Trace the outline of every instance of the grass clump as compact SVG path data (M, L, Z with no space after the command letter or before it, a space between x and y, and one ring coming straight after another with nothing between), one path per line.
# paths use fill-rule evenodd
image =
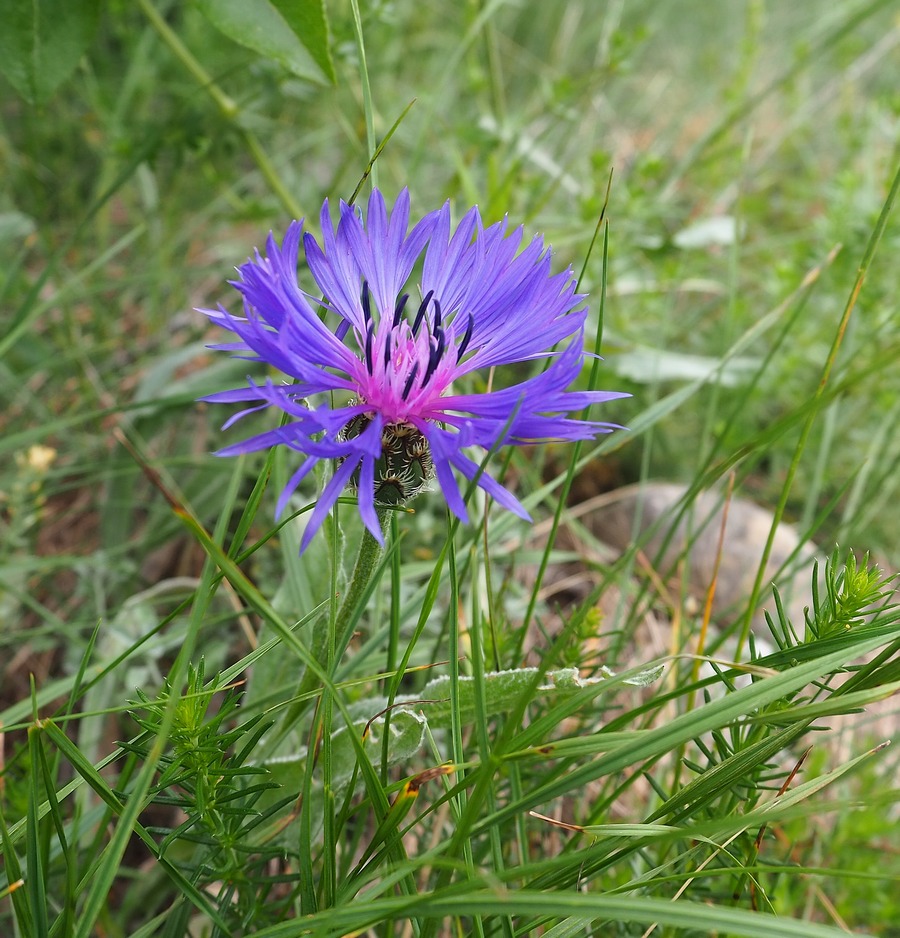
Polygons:
M894 935L900 915L896 893L896 702L900 621L895 603L900 332L895 308L897 96L886 65L900 38L891 3L591 4L309 3L314 18L301 30L282 3L278 30L250 34L215 5L140 2L62 18L11 19L3 47L0 216L0 379L6 402L0 422L0 642L5 660L0 691L0 933L25 936L561 935ZM299 555L303 525L327 479L309 477L277 525L273 504L299 463L282 450L218 461L220 408L196 400L267 370L206 349L220 338L192 308L228 304L228 272L300 214L318 237L318 206L353 193L409 187L418 215L450 199L455 217L477 202L487 225L507 215L553 244L556 269L571 263L591 297L587 344L605 357L579 383L631 391L610 416L630 429L576 447L556 444L492 455L486 470L511 482L537 523L533 529L469 491L470 526L456 524L433 494L386 518L387 548L353 581L363 530L348 492L313 547ZM750 498L767 509L743 561L750 584L725 600L727 557L750 537L700 508L710 491L734 517ZM663 479L679 493L656 517L640 498L615 552L598 507L629 483L647 495ZM725 531L697 587L703 525ZM485 377L463 378L458 393L484 392ZM795 539L774 571L786 522ZM25 48L46 65L15 70ZM262 433L274 424L264 413L247 419Z

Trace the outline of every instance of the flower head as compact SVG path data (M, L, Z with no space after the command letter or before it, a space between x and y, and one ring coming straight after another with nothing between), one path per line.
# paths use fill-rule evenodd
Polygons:
M215 347L265 362L294 379L290 384L248 382L246 387L210 395L207 401L252 403L225 424L261 408L276 407L290 418L284 425L225 448L218 455L233 455L284 445L305 457L278 498L279 515L300 483L319 460L334 460L335 469L308 521L301 548L305 548L345 487L356 488L362 521L378 540L383 540L375 504L400 504L426 487L435 476L450 509L465 522L468 515L454 471L477 484L508 510L529 519L521 503L465 453L467 449L591 438L616 426L567 416L590 405L627 394L566 391L582 369L585 311L569 270L552 275L550 254L538 236L522 248L522 228L509 232L505 221L484 228L476 206L452 229L448 203L409 227L409 194L403 190L389 216L381 192L374 190L365 213L341 201L337 226L333 225L327 199L321 211L322 244L293 221L280 247L270 234L265 251L239 268L240 279L232 283L243 296L244 316L234 316L223 308L202 311L238 339ZM543 358L553 359L538 375L505 388L477 393L455 393L454 382L470 372ZM296 276L301 240L313 290L301 289ZM418 287L407 286L417 266ZM562 352L552 349L569 339Z

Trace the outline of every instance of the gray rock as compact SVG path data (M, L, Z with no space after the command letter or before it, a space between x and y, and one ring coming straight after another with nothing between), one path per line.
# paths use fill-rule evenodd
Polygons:
M621 552L638 542L643 555L663 581L681 574L680 565L685 565L689 592L699 603L704 601L720 557L711 615L721 624L729 617L742 615L754 583L774 519L773 513L744 498L732 498L727 507L724 536L721 529L726 512L723 492L701 492L684 508L688 487L674 483L646 482L619 489L575 508L585 526L599 540ZM784 523L777 526L760 597L764 607L774 610L771 584L778 585L787 612L798 631L802 631L804 608L811 603L811 567L820 553L813 543L802 540L794 527ZM761 610L754 616L754 630L761 638L768 634Z

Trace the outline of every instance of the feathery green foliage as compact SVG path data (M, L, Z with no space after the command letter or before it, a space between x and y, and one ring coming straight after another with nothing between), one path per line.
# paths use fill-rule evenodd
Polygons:
M15 936L475 936L896 934L898 861L896 721L900 670L900 614L894 598L900 519L900 322L896 309L898 99L890 63L900 39L894 6L885 0L798 4L611 3L236 2L67 4L36 0L0 34L2 181L0 185L0 383L0 643L6 660L0 685L0 934ZM436 495L385 513L386 551L365 540L348 492L315 548L297 557L304 521L324 480L311 478L276 525L273 501L297 466L283 453L216 461L224 415L195 399L264 372L205 349L216 337L192 307L234 303L224 280L266 237L323 202L362 194L375 180L386 193L408 186L419 215L445 201L540 231L590 295L590 349L581 384L631 390L612 417L629 428L595 443L482 456L492 473L513 479L536 526L499 513L470 485L470 527L447 518ZM602 512L633 482L644 494L618 522ZM654 481L677 482L677 495L656 511Z

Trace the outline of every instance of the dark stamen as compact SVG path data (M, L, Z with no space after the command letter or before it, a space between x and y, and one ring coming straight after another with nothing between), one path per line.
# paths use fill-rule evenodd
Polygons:
M427 307L433 295L434 291L432 290L427 293L419 307L413 323L412 331L414 336L416 335L418 330L425 315Z
M374 324L370 318L367 324L365 347L365 357L368 373L372 376L373 370L372 349L374 334Z
M385 368L389 366L392 349L392 333L388 332L387 334L384 355L384 362Z
M399 299L395 307L392 325L394 329L399 325L401 320L403 311L409 298L409 294L403 294Z
M371 322L372 318L369 287L367 280L364 280L362 287L362 303L365 323Z
M467 326L465 333L457 351L457 364L459 363L464 354L471 339L474 325L473 318L470 313Z
M429 363L424 377L422 383L424 387L436 369L442 358L445 348L445 336L443 330L436 327L432 338L429 353Z
M436 299L434 302L435 315L434 316L434 324L436 330L441 328L442 324L441 316L442 316L440 304Z
M403 389L402 398L405 401L412 388L419 367L419 363L418 361L414 363Z

